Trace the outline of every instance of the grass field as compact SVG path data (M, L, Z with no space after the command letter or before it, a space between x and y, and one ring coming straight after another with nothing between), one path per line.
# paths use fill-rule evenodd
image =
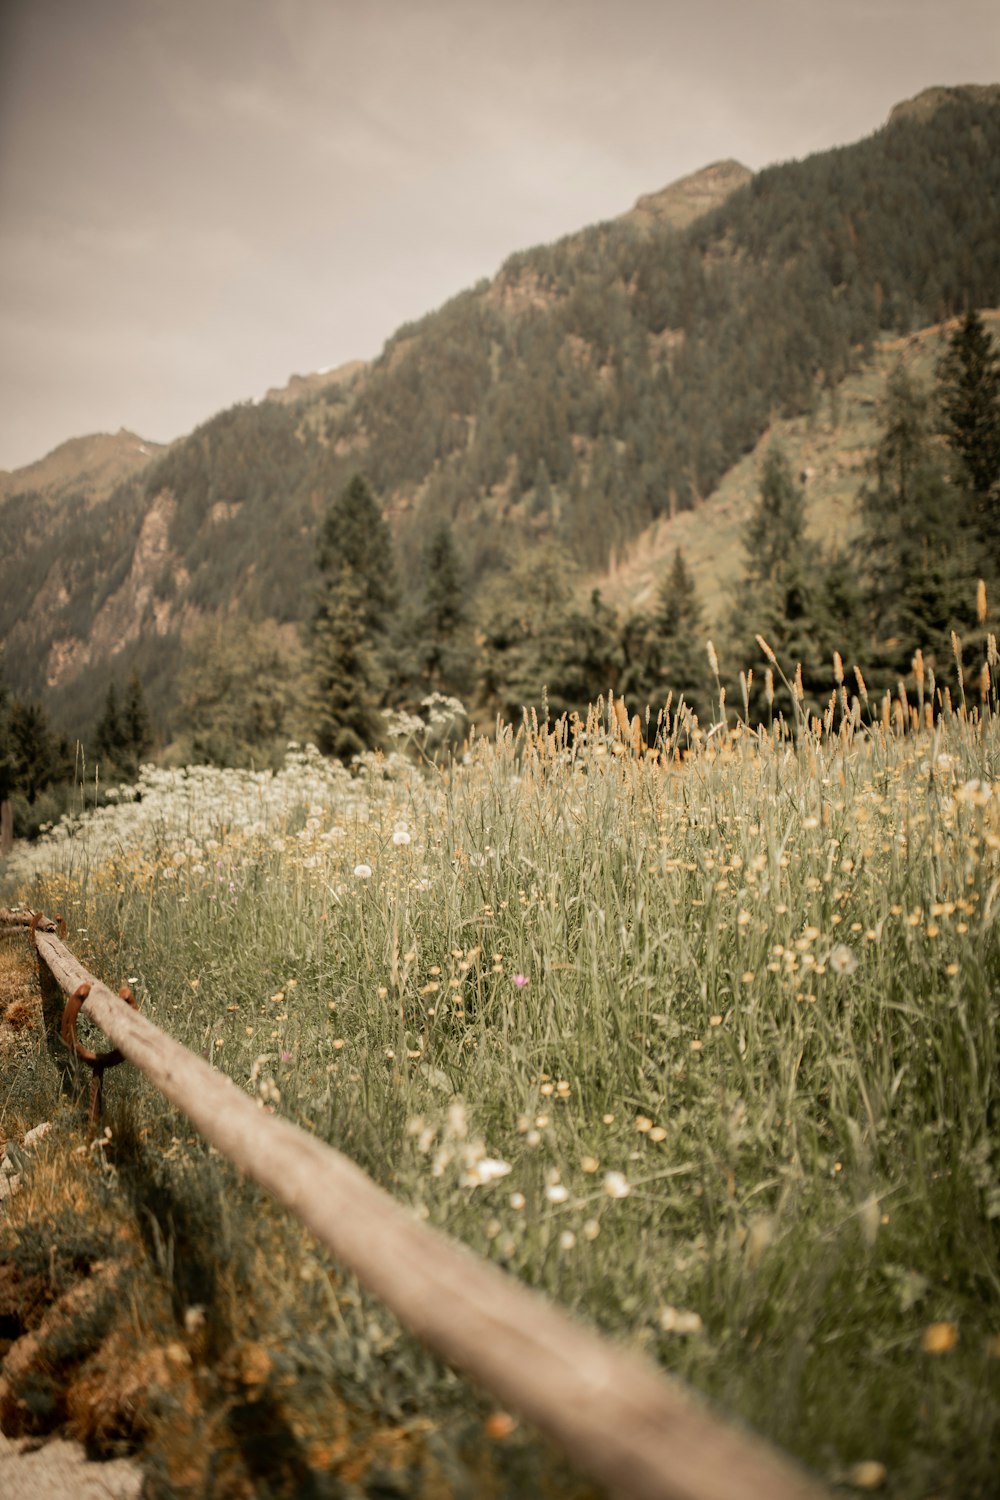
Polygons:
M630 728L605 706L575 738L530 724L475 745L446 769L372 757L351 773L295 748L278 774L146 771L139 792L16 857L10 875L22 900L68 920L70 947L108 982L130 978L144 1013L275 1109L337 1146L424 1217L609 1333L640 1348L834 1483L901 1497L992 1497L1000 1467L1000 1078L999 1069L1000 723L992 709L940 713L931 728L909 703L880 719L842 694L828 720L787 739L739 726L637 757ZM144 1422L162 1481L176 1493L250 1493L246 1455L207 1480L204 1457L241 1401L268 1396L334 1494L584 1494L553 1460L432 1359L189 1133L180 1117L125 1068L108 1081L115 1135L84 1158L70 1193L57 1142L75 1126L64 1111L0 1234L27 1265L49 1233L83 1235L97 1201L109 1236L146 1238L145 1291L131 1298L134 1348L182 1348L174 1366L162 1361ZM55 1071L40 1046L17 1066L3 1110L9 1137L53 1109ZM366 1464L349 1473L329 1424L373 1423ZM334 1387L350 1414L330 1417Z

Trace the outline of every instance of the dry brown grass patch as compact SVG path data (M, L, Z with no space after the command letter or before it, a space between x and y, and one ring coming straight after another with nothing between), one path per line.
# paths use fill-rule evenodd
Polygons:
M9 1028L14 1031L35 1027L40 1021L40 1003L33 962L20 943L1 942L0 947L0 1028Z

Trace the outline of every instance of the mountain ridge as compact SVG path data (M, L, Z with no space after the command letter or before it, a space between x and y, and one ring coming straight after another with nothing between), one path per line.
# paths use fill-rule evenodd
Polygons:
M18 693L37 693L46 682L67 717L85 711L111 667L137 666L169 697L171 675L197 622L221 609L292 626L307 608L316 528L327 504L356 468L364 467L395 528L405 583L417 577L426 537L443 520L453 525L473 588L524 549L549 538L595 577L667 516L699 511L721 480L776 421L808 409L864 362L880 337L903 334L962 308L1000 303L1000 89L948 91L858 143L744 177L738 162L720 162L643 198L621 217L507 258L498 274L392 334L376 361L292 378L262 401L231 407L165 449L122 434L100 439L144 460L97 500L66 485L30 498L0 479L0 519L15 542L6 567L0 562L0 636L7 639L7 674ZM679 227L669 217L716 193L709 209ZM53 451L64 462L76 439Z

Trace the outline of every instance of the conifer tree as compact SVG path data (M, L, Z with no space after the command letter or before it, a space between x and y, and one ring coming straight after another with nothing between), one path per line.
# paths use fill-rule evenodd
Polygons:
M819 547L806 534L805 498L782 449L773 442L766 453L759 489L758 503L743 533L746 556L744 582L730 618L741 668L752 668L751 714L763 717L771 706L765 702L764 686L768 664L756 641L759 635L767 642L790 681L799 667L806 697L803 706L807 712L819 710L829 688L831 643L837 645L834 624L827 615L823 591L824 563ZM795 710L788 692L780 682L776 683L773 710L791 716Z
M320 606L313 621L311 647L313 672L312 709L318 747L324 753L345 760L378 744L381 730L380 675L369 633L366 628L363 587L344 569Z
M138 674L134 671L129 677L123 702L119 703L118 690L113 679L109 684L103 713L95 732L95 746L97 753L118 770L130 776L135 775L141 762L151 749L153 741L149 715Z
M554 717L575 710L583 717L589 704L616 687L620 672L619 626L616 612L604 602L599 590L594 588L586 608L569 607L553 621L555 628L540 643L537 670L545 683L549 710Z
M433 531L424 550L422 599L416 625L421 678L432 691L455 694L461 698L468 690L472 667L472 642L467 603L467 585L455 544L453 532L448 522L442 521Z
M676 549L670 568L661 580L652 613L632 615L622 630L623 666L620 691L641 710L648 705L657 712L671 696L673 710L683 701L697 714L703 717L711 701L700 600L681 550Z
M40 704L15 700L10 711L8 725L15 789L23 792L29 805L33 805L41 792L60 776L61 768L59 750L44 710Z
M122 718L119 709L116 684L113 679L109 684L105 700L104 710L95 732L95 749L98 755L109 761L117 762L122 748L123 738Z
M900 365L889 377L880 411L880 436L860 498L863 527L859 551L873 640L871 666L884 673L884 685L893 686L897 676L906 674L918 645L932 658L948 658L952 629L962 630L973 618L976 573L969 551L968 513L960 492L948 484L944 458L937 445L930 396Z
M482 639L479 694L483 702L510 722L517 722L524 707L539 707L546 697L554 712L563 712L562 684L573 624L572 567L565 553L554 542L546 542L523 554L506 573L494 577L480 595L478 617Z
M702 609L695 583L688 569L681 549L677 548L669 571L659 587L653 621L661 645L657 699L661 705L672 692L675 709L681 699L701 717L706 712L710 699L710 687L707 673Z
M318 565L328 586L335 586L341 573L349 573L362 611L366 630L375 637L384 634L395 605L396 585L391 532L364 476L357 472L330 505L320 530L318 548Z
M938 366L938 392L945 436L955 457L956 482L971 495L970 519L978 530L972 546L983 554L981 570L996 576L996 547L1000 539L1000 357L979 313L972 311L962 320Z
M122 713L122 739L128 768L136 770L152 748L153 740L149 713L145 701L141 681L137 673L132 671L127 683Z
M312 701L319 746L326 753L345 758L375 746L380 738L380 708L386 682L389 627L397 602L390 530L364 477L357 473L331 504L320 530L317 559L321 575L320 590L311 625Z

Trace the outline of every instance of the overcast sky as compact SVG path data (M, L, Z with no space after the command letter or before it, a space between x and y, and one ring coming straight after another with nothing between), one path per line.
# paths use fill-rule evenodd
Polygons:
M1000 82L1000 4L994 0L528 0L0 0L0 468L27 464L69 436L124 427L168 441L233 402L257 396L290 376L377 354L392 330L498 268L507 254L625 211L638 197L715 160L734 156L752 168L861 138L881 126L892 104L934 83Z

